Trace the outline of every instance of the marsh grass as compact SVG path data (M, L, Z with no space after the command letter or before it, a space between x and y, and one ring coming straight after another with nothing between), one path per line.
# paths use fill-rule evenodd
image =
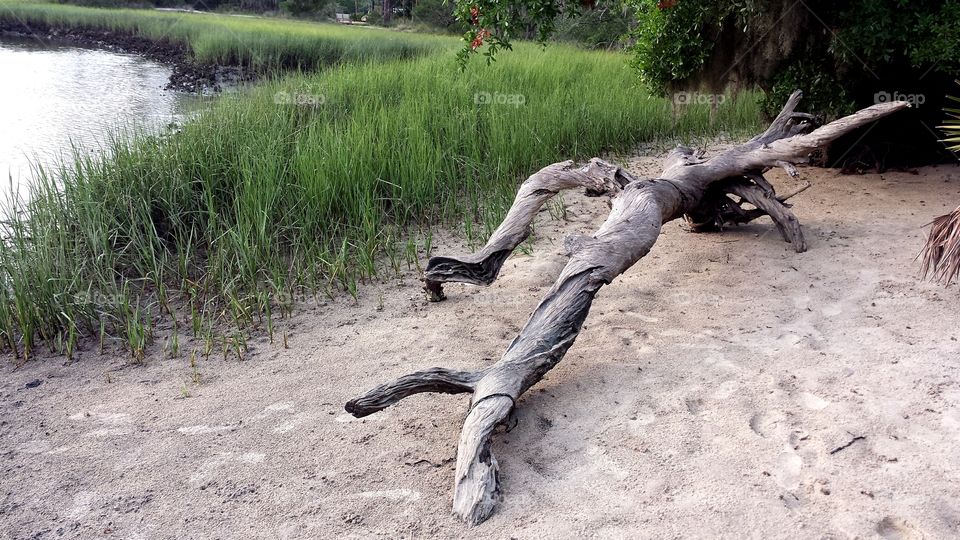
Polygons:
M234 95L225 95L209 110L174 133L113 138L106 160L79 158L59 171L44 171L4 228L6 248L0 254L0 347L25 359L40 343L69 356L85 335L119 343L141 360L160 320L174 326L178 349L189 335L205 343L203 355L222 348L224 356L243 357L251 331L265 332L274 339L276 319L288 316L297 302L344 291L355 296L361 284L375 276L417 267L431 250L433 227L453 227L477 245L498 225L520 181L548 163L630 151L638 143L665 138L692 138L719 132L748 133L760 127L755 95L726 100L711 123L708 107L691 106L675 120L669 101L642 93L623 55L557 46L546 48L520 44L489 68L478 63L462 73L445 49L425 56L335 65L315 74L292 74ZM483 103L485 94L510 98ZM364 40L368 30L352 29ZM286 348L286 333L276 336Z
M264 73L287 69L314 70L337 63L408 58L455 46L455 40L448 37L409 34L374 28L346 27L342 25L272 18L128 9L91 8L51 3L0 0L0 20L20 26L27 32L30 25L40 24L54 28L90 28L130 34L156 41L165 41L184 45L189 48L195 61L202 64L240 65Z

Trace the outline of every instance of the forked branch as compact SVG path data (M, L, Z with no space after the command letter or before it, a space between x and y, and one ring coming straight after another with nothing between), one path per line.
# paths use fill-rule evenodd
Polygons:
M577 168L571 160L547 166L530 177L522 184L507 216L482 249L476 253L460 257L440 256L431 258L424 273L425 287L433 301L444 299L441 283L453 281L487 286L495 280L504 262L514 249L529 236L533 220L544 203L562 190L585 188L588 195L595 196L605 195L614 196L628 183L634 181L633 177L622 169L599 159L594 159L582 167Z

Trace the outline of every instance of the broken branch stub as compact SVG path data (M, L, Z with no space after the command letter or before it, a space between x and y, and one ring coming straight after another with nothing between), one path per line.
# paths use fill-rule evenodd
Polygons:
M799 252L806 248L797 219L765 180L757 180L765 170L804 162L810 152L849 131L908 106L903 102L881 103L816 129L809 115L793 112L801 96L799 90L792 95L782 111L765 132L737 147L706 160L687 148L679 147L669 154L660 178L637 180L616 166L597 159L578 169L570 161L547 166L524 182L507 217L480 252L466 257L432 257L425 274L427 283L442 295L441 283L453 280L487 286L496 278L505 258L529 235L529 227L542 203L562 189L581 187L613 196L610 214L593 236L577 236L566 244L570 259L558 278L499 361L486 369L468 373L438 367L408 375L373 389L345 405L348 412L360 417L380 410L416 392L472 392L470 411L464 422L459 443L454 486L454 513L470 524L480 523L493 512L501 496L497 461L489 448L495 427L505 422L521 395L538 381L563 358L578 336L596 293L648 253L658 238L662 224L685 215L708 216L720 224L770 215L783 236ZM742 209L743 201L754 205L754 209Z

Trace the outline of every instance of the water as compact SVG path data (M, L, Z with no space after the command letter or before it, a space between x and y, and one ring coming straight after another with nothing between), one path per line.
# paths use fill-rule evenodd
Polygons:
M0 39L0 70L3 82L0 86L0 175L4 180L0 185L1 198L6 200L11 191L23 198L29 191L29 184L36 176L35 166L54 167L64 158L70 159L72 144L87 153L101 155L110 135L121 128L132 127L157 131L173 123L181 123L201 106L198 98L178 92L164 90L172 68L135 55L27 39L4 38Z

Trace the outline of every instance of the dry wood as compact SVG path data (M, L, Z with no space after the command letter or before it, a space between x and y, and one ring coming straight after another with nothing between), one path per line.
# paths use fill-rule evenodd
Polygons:
M357 416L369 415L416 392L472 392L470 412L464 422L459 444L454 490L453 512L472 525L485 520L501 498L497 462L489 448L494 427L505 422L520 396L561 360L578 335L597 291L646 255L659 237L662 224L685 215L693 222L718 225L748 221L765 214L771 216L784 238L798 251L806 249L798 221L761 175L774 166L791 171L794 163L804 163L810 152L841 135L907 106L904 101L878 104L816 129L810 115L793 112L802 94L795 92L764 134L708 160L681 146L670 153L660 178L637 180L617 166L595 159L580 169L568 161L543 168L524 183L509 213L486 246L475 255L462 257L434 257L425 272L428 289L441 298L443 282L456 281L485 285L492 283L510 252L529 234L529 226L541 205L561 189L584 186L596 193L613 195L610 216L592 236L579 236L567 243L570 261L497 364L476 372L460 372L437 368L415 373L376 388L346 404L346 410ZM743 209L744 202L757 208Z
M476 253L460 257L434 257L430 259L425 275L425 288L434 300L443 300L442 282L455 281L487 286L495 280L503 263L513 250L528 237L531 231L530 225L544 203L562 190L584 187L588 196L615 195L634 178L621 169L595 158L578 169L571 160L547 166L531 176L522 184L507 216L482 249Z

